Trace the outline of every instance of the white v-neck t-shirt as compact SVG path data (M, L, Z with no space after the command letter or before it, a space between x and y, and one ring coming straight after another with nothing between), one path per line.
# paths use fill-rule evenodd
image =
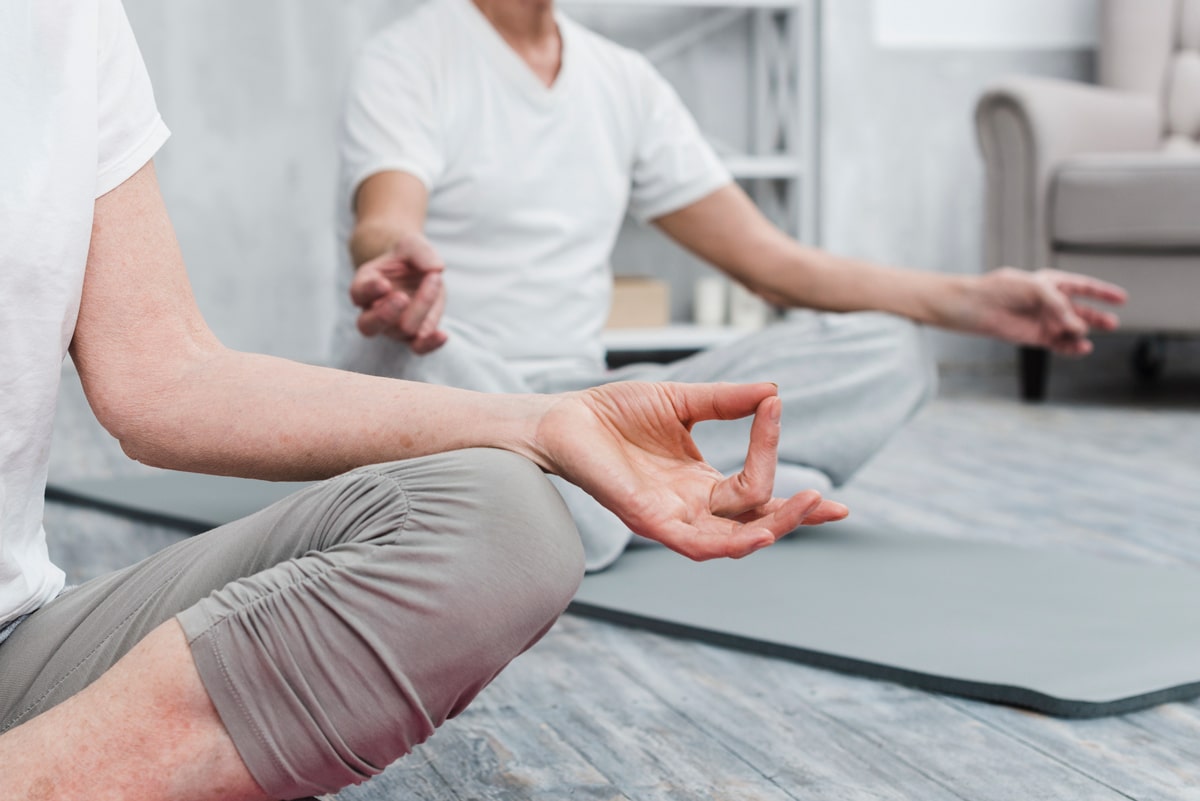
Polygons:
M74 333L88 253L95 199L119 185L145 164L169 135L158 113L140 53L119 0L4 0L0 5L0 389L0 627L53 598L63 588L64 574L49 561L42 521L50 437L62 364Z
M610 254L625 213L647 221L687 206L729 183L732 179L671 87L642 56L592 33L561 14L556 17L563 44L562 67L552 87L544 85L470 0L431 0L372 39L360 57L349 88L340 139L339 229L344 246L354 226L352 199L360 184L372 174L395 170L415 175L430 191L425 234L446 263L447 304L443 327L451 334L503 357L525 374L554 368L594 370L603 364L602 332L611 302ZM344 354L358 335L347 290L354 268L343 246L339 270L340 316L334 351Z

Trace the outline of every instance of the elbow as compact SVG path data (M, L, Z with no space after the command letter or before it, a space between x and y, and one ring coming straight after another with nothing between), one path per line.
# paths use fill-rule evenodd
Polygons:
M194 395L195 387L210 385L222 372L213 362L224 350L216 341L193 347L189 358L156 363L138 362L115 363L76 359L83 388L91 409L98 422L117 442L129 458L149 466L180 469L191 447L188 434L198 410Z
M115 439L127 457L140 463L156 467L166 467L162 445L163 435L156 433L155 421L160 417L155 411L156 403L152 398L137 396L134 391L119 392L108 391L100 393L89 393L89 400L93 413L106 432Z
M777 307L786 307L793 304L790 297L782 291L770 285L764 283L753 286L746 286L749 290L767 304Z
M139 463L152 467L168 469L172 466L169 459L165 457L163 449L155 445L152 438L133 433L116 437L124 454L130 459Z

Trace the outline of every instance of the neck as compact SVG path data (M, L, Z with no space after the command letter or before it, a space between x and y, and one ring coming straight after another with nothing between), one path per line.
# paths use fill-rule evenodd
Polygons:
M549 43L556 43L558 36L553 0L472 0L502 36L514 47L520 49L545 47Z
M547 86L554 84L562 65L562 44L554 14L554 0L472 0L511 48L524 60L541 82Z

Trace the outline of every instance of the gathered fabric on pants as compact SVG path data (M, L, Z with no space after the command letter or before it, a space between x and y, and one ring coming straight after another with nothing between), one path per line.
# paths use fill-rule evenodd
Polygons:
M526 374L497 355L454 337L434 353L417 357L404 345L383 337L359 340L340 366L357 371L488 392L556 392L582 389L621 380L700 382L775 382L784 405L779 455L781 474L798 467L794 475L816 477L826 486L780 486L788 494L806 488L824 489L847 482L936 391L936 369L922 329L905 319L881 313L836 314L799 311L790 313L786 319L738 340L668 364L637 364L611 371L601 369ZM555 480L575 519L584 542L589 570L603 569L616 560L633 537L619 520L578 488L563 481ZM692 434L705 458L722 473L733 474L743 465L749 439L750 419L700 423Z
M570 601L582 576L582 550L572 521L558 494L535 465L506 451L476 449L363 468L315 485L256 514L172 546L134 566L92 581L50 603L26 620L0 648L0 732L12 728L74 695L101 675L156 626L175 616L185 631L199 674L242 759L263 789L276 798L292 799L332 792L377 774L462 710L501 669L543 635Z

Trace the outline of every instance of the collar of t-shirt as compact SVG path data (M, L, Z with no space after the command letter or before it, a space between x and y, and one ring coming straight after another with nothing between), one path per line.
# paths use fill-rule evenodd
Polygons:
M533 70L509 44L482 11L470 0L445 0L453 7L464 23L465 30L487 53L491 63L505 72L510 79L531 101L540 105L553 105L568 93L571 81L572 43L574 37L570 21L556 10L555 16L562 45L560 69L553 84L547 87Z

